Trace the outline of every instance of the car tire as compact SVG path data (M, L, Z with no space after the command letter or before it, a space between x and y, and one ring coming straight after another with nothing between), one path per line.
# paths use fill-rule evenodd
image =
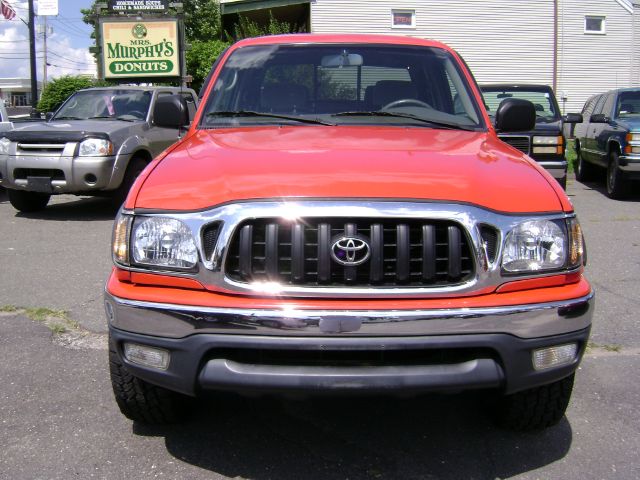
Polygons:
M21 190L7 189L8 197L11 204L16 210L27 213L43 210L47 205L50 199L51 195L43 193L26 191Z
M609 162L607 169L606 182L606 192L608 197L614 199L622 199L628 194L628 182L619 166L619 153L615 150L611 152Z
M136 179L146 166L147 162L139 157L132 158L127 167L122 183L113 193L112 198L111 196L113 206L119 208L124 203L131 188Z
M581 154L580 149L576 149L576 160L575 177L577 181L582 182L588 181L593 179L595 166L585 161Z
M555 425L563 418L571 396L575 373L563 379L546 385L526 390L502 397L494 407L495 422L502 427L519 431L527 431L538 430Z
M181 420L188 409L187 403L189 398L185 396L149 383L129 373L119 357L111 339L109 339L109 353L110 375L112 387L117 404L122 414L131 420L147 424L163 424L174 423Z

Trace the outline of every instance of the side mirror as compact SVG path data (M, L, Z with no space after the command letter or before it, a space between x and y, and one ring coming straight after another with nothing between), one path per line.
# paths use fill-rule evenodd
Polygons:
M185 99L180 95L166 95L158 98L156 102L154 110L153 121L156 126L179 129L189 124L189 117L187 104Z
M515 98L507 98L500 103L495 115L495 127L497 131L501 133L528 131L535 129L536 117L536 113L535 108L532 102L526 100Z
M576 113L569 113L564 116L563 117L563 122L566 123L572 124L577 123L581 123L583 122L583 118L582 114Z
M45 117L46 121L50 121L54 114L54 112L46 112Z
M590 120L591 123L608 123L609 119L605 114L599 113L600 114L595 114L591 115Z

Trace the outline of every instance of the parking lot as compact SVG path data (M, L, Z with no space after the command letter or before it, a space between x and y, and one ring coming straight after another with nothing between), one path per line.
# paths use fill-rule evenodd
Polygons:
M557 426L540 433L519 434L496 429L482 413L482 395L405 398L329 398L300 400L222 396L197 404L192 420L180 425L153 428L132 423L120 415L111 392L105 343L106 326L102 306L102 288L111 266L109 246L114 211L106 200L68 196L54 197L47 209L36 214L18 214L0 191L0 479L137 478L364 479L511 478L534 479L640 479L640 414L640 386L637 381L640 353L640 192L625 201L612 201L603 194L603 184L583 184L570 180L567 188L585 231L589 259L588 276L598 293L590 348L578 375L567 417ZM59 336L51 333L62 325L68 331ZM49 315L56 319L46 327L41 320Z

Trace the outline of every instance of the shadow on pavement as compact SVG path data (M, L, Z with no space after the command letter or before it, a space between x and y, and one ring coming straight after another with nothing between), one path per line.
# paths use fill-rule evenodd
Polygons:
M118 208L114 207L108 198L93 197L83 198L66 196L74 200L67 202L51 203L44 209L40 211L31 213L16 212L16 217L23 218L57 221L90 221L113 220L117 214Z
M601 180L582 182L575 180L576 187L584 189L596 191L608 198L607 196L605 179L604 176ZM625 198L618 200L611 199L611 201L630 202L640 202L640 181L635 181L630 183L629 192Z
M285 479L290 478L319 479L336 478L347 479L399 479L465 478L486 479L505 478L540 468L563 458L569 450L572 440L572 432L569 422L564 418L558 426L536 433L519 433L500 430L490 423L481 407L483 398L475 395L417 397L410 399L370 397L315 399L300 401L271 398L248 398L229 395L198 406L190 423L162 427L151 427L134 423L133 430L136 435L165 437L166 447L170 454L183 461L224 476L257 479Z

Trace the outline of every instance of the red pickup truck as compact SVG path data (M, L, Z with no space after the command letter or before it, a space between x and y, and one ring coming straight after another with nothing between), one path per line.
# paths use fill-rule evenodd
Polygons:
M583 235L571 203L558 183L530 157L498 140L497 133L532 130L536 113L532 103L514 98L503 101L491 125L473 76L457 53L441 43L404 37L340 35L287 35L242 40L231 47L216 62L198 112L186 135L152 162L138 178L116 220L113 239L114 268L106 286L105 305L109 324L111 380L118 405L126 417L143 422L168 422L180 418L188 398L212 391L326 393L334 394L452 392L483 388L495 392L492 411L500 424L523 430L547 427L561 420L570 398L574 375L586 347L591 324L594 292L583 275L585 260ZM160 122L169 126L186 122L186 107L178 96L164 100Z

